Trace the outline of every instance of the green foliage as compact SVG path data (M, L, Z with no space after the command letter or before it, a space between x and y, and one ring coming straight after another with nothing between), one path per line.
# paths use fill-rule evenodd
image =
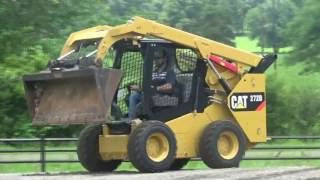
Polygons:
M0 5L0 20L1 24L0 29L0 69L2 72L0 78L1 85L0 86L0 137L30 136L43 134L55 136L71 136L75 130L80 128L76 126L70 127L32 127L30 117L28 112L24 95L22 80L22 75L38 71L44 69L47 61L57 56L67 36L71 32L99 24L105 24L107 17L111 14L103 13L96 14L96 10L107 11L105 6L103 6L104 2L100 1L93 3L87 0L78 3L74 0L64 1L57 0L39 1L35 0L25 1L18 1L4 0Z
M106 0L107 3L109 7L109 13L113 15L112 20L113 18L113 23L110 25L115 25L119 24L124 23L132 17L135 16L141 16L145 18L157 20L159 16L159 15L163 10L163 5L169 0L161 0L163 1L155 0L151 0L147 1L143 0Z
M269 110L269 129L276 134L299 134L310 135L308 134L319 135L320 125L318 121L320 117L320 99L319 95L320 83L319 79L320 75L318 70L319 60L320 37L319 32L320 26L317 21L320 17L320 6L317 0L312 0L300 1L298 0L293 2L303 8L298 9L294 18L288 25L284 32L287 39L293 47L293 51L289 55L284 58L285 60L282 64L283 68L272 74L269 83Z
M254 8L250 9L246 15L245 24L247 27L251 38L255 39L255 38L259 40L259 45L263 48L268 47L272 47L275 53L277 53L279 48L287 46L287 40L283 33L283 32L286 27L288 22L293 18L295 9L296 9L295 4L288 0L267 0Z
M232 9L230 4L232 4L232 0L201 0L197 1L189 0L179 0L175 1L170 1L166 3L164 7L164 11L160 18L164 22L171 26L193 33L212 39L229 44L233 44L233 40L234 36L232 29L232 20L231 15Z
M28 129L29 124L27 121L28 117L23 88L21 76L24 74L27 73L35 72L44 68L45 62L43 59L48 59L48 56L44 54L42 49L40 46L36 46L23 51L18 55L13 54L3 59L0 65L1 74L0 79L1 84L0 87L1 92L0 95L0 117L1 127L0 136L13 136L17 133L19 133L21 129L25 128Z
M232 10L231 15L233 25L233 29L235 33L241 34L245 33L244 30L244 23L245 17L249 10L264 2L266 0L232 0L234 1L230 2L230 6Z
M268 104L267 108L268 114L268 133L274 135L318 135L320 128L319 117L320 119L320 84L319 73L314 73L302 76L300 73L305 66L305 64L301 63L287 68L284 61L277 71L270 73L268 77L267 88L267 96Z
M286 32L287 36L294 48L293 52L289 59L290 59L289 63L294 62L299 62L303 61L307 63L307 65L304 71L318 71L318 67L320 64L320 36L319 32L320 28L320 25L318 21L320 17L320 6L319 1L315 0L305 0L302 7L298 12L294 19L290 22Z
M315 72L303 73L304 69L309 65L304 62L297 63L296 65L287 65L292 61L291 54L287 55L279 55L278 61L279 65L277 70L269 69L267 75L267 119L268 135L318 135L320 128L318 120L320 115L320 99L319 95L320 84L319 80L320 74ZM246 37L237 37L236 40L237 47L243 49L251 51L258 51L258 46L254 46L257 44L257 40L251 41ZM288 48L283 48L279 50L285 52L289 50Z
M236 46L236 47L247 51L254 52L260 52L261 48L258 44L259 44L259 41L256 39L251 39L247 36L238 36L235 38ZM284 54L291 52L293 49L293 48L289 46L287 47L281 48L279 49L279 53L283 53ZM264 48L264 52L268 53L272 53L273 52L272 48Z

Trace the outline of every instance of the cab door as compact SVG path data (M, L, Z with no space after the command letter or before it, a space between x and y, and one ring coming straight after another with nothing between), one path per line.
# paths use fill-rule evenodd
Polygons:
M193 111L194 110L201 111L206 101L200 93L204 91L205 85L204 80L206 69L204 61L199 60L197 54L192 49L186 48L170 43L150 43L147 47L147 53L145 58L144 81L143 91L144 91L143 105L144 113L148 115L148 119L160 120L165 122ZM155 52L160 49L166 51L168 56L168 65L172 68L175 73L176 78L175 89L176 93L165 95L161 95L159 96L152 86L152 73L155 68L154 61L153 61Z

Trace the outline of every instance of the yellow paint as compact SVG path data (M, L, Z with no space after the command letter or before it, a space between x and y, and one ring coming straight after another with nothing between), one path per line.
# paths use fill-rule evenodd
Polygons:
M216 67L222 77L226 80L227 80L231 88L232 88L238 83L241 78L242 77L238 74L233 73L221 67L217 66ZM212 70L208 70L206 74L205 80L208 86L213 89L218 89L224 91L221 85L219 84L218 79L214 73L213 74Z
M227 159L233 159L237 154L239 150L239 142L237 137L234 133L230 131L227 131L220 134L217 144L217 148L219 153L222 158Z
M99 138L99 151L101 156L103 160L125 159L127 159L127 151L128 135L100 135Z
M260 142L266 142L266 108L265 106L262 110L258 111L234 111L230 110L238 123L251 143ZM263 74L246 74L239 82L236 86L232 91L230 95L233 93L239 93L244 92L242 93L253 92L265 92L265 75ZM230 100L228 100L228 106L230 107ZM229 95L228 99L231 97Z
M202 132L207 125L213 121L220 120L232 120L239 124L248 140L247 148L258 142L266 142L266 108L264 108L260 111L240 111L234 112L229 109L229 103L225 97L225 104L213 104L208 106L203 113L190 113L165 123L173 130L176 136L178 149L177 154L177 158L190 157L198 157L198 147ZM224 75L228 81L233 86L235 86L231 94L237 92L265 92L265 75L261 74L246 74L239 82L239 76L233 75L229 75L226 72ZM222 89L211 71L208 70L206 80L210 87L218 89Z
M243 51L227 45L199 36L177 29L149 20L139 17L133 17L131 21L126 24L121 25L111 28L103 39L101 43L106 43L111 37L121 39L127 38L131 36L131 38L138 36L144 37L145 36L152 36L163 39L183 45L190 48L198 50L202 58L207 59L211 55L217 55L238 62L248 65L253 66L257 66L262 58L261 56L249 52ZM105 46L105 48L99 48L97 59L103 59L107 52L110 46Z
M199 153L198 147L201 136L204 129L210 123L217 120L232 120L232 116L225 105L215 104L209 106L205 109L203 113L190 113L183 116L177 118L166 123L170 127L174 133L176 137L177 143L177 158L198 157Z
M115 36L115 37L107 35L112 32L108 31L106 35L101 41L98 47L97 57L96 62L98 61L102 61L98 63L101 64L102 64L103 58L104 58L106 54L108 49L116 42L122 39L128 38L132 37L130 38L136 37L132 34L128 34L121 36Z
M70 36L64 48L63 52L68 52L73 43L80 39L84 39L87 36L102 38L98 48L97 58L96 61L102 61L108 50L116 42L123 39L140 39L146 36L151 36L164 39L194 49L202 58L206 59L211 55L217 55L226 58L236 64L240 71L238 74L233 73L220 66L216 66L217 70L221 73L222 77L231 85L232 93L251 92L265 92L265 76L262 74L246 74L248 68L257 66L263 57L258 55L240 50L211 40L145 19L138 17L134 17L131 21L126 24L113 27L107 26L103 28L98 33L96 29L79 32L75 35ZM248 140L246 147L250 147L257 143L266 141L266 109L264 108L260 111L239 111L235 112L230 109L229 97L221 95L216 95L222 100L222 104L214 103L205 108L203 113L192 112L167 122L166 124L171 128L175 135L177 142L177 153L176 158L184 158L199 157L199 141L204 130L211 122L219 120L230 120L236 122L242 129ZM99 138L99 148L101 156L104 160L117 159L127 159L127 145L129 135L110 135L106 126L104 126L103 134ZM149 157L155 161L160 161L166 157L168 143L159 134L147 140L149 144L146 148L148 152ZM233 135L225 134L222 138L219 145L221 154L226 158L232 158L237 149L236 145L233 147L230 143L235 143ZM205 79L208 86L212 89L224 90L219 84L217 78L211 70L208 70Z
M171 128L175 135L177 142L177 153L176 158L182 158L199 157L199 152L198 148L200 139L203 131L211 122L218 120L233 120L239 124L249 141L247 145L248 149L258 142L266 142L266 115L265 108L260 111L233 112L229 110L227 104L213 104L206 107L203 113L189 113L168 122L166 124ZM100 136L99 143L100 141L100 152L104 160L106 160L118 158L125 159L127 158L127 147L128 135L107 135L108 131L104 125L104 135ZM235 87L232 92L265 92L264 82L265 78L263 74L246 74ZM236 81L237 77L234 77L230 79ZM226 157L230 157L232 155L226 155Z
M102 131L103 133L101 134L105 135L109 135L109 130L108 126L104 124L103 126L102 124Z
M133 17L128 23L121 25L113 27L109 26L99 26L91 28L76 32L71 34L65 44L61 52L61 55L65 54L70 51L74 48L75 42L82 40L95 39L102 39L99 45L96 61L101 61L104 57L108 51L111 46L117 41L128 38L132 39L141 38L147 36L151 36L164 39L197 50L203 59L208 59L212 55L217 55L231 60L235 62L251 66L257 66L260 61L261 61L262 57L258 55L235 48L215 41L177 29L146 19L139 17Z
M146 142L146 151L149 158L155 162L160 162L162 161L168 156L169 152L169 143L165 135L161 133L152 133L148 138Z
M77 41L93 39L99 39L103 38L106 34L108 30L112 28L113 27L109 26L103 25L105 26L98 26L86 29L76 32L72 33L67 40L62 49L60 54L63 55L74 49L74 46Z

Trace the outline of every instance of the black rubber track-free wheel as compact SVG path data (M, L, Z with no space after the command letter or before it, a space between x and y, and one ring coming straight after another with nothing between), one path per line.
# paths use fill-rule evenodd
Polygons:
M178 170L182 169L185 165L187 165L190 160L189 158L185 158L181 159L175 159L173 163L171 165L169 169L170 170Z
M169 169L175 158L176 152L176 140L174 135L170 128L165 124L159 121L150 121L150 120L142 123L133 131L129 138L128 145L128 153L129 159L136 168L141 172L151 173L154 172L161 172Z
M204 163L211 168L223 168L238 167L241 160L244 154L245 150L245 144L246 140L244 135L238 125L231 121L215 121L208 125L205 129L200 140L200 156Z
M109 172L114 170L121 164L121 160L117 160L103 161L100 156L99 151L99 137L102 133L102 125L100 124L95 124L93 125L89 125L83 129L80 135L77 150L78 158L83 167L89 171L90 172Z

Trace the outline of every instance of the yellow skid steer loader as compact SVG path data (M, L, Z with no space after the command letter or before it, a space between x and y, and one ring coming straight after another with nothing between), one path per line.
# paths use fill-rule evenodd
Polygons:
M48 68L36 74L30 74L23 77L28 106L33 118L33 123L39 125L89 124L81 133L77 151L80 162L89 172L106 171L113 171L124 161L130 161L140 172L157 172L182 169L190 159L200 157L205 164L212 168L222 168L237 167L246 150L258 143L266 141L266 118L265 71L276 59L276 55L262 56L240 50L218 42L139 17L134 17L125 24L117 26L99 26L72 33L64 45L60 57L48 63ZM133 100L133 94L139 99Z

